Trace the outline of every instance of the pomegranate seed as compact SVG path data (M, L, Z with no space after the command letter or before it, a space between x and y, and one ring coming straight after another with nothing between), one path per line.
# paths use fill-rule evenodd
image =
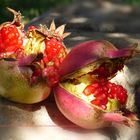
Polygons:
M121 91L123 92L118 93L117 99L121 102L120 103L124 105L126 103L128 95L127 94L125 91Z
M43 62L45 63L46 67L43 73L44 73L43 75L47 77L50 85L52 85L58 82L59 78L58 71L59 67L66 55L67 54L64 46L62 42L63 41L60 41L53 37L46 39L45 42L45 48Z
M110 81L109 83L108 81L107 86L109 89L113 87L112 83Z
M108 101L106 94L102 93L104 94L100 94L99 96L99 93L96 97L96 99L99 99L100 100L102 105L106 105Z
M104 110L106 110L107 106L105 105L101 105L100 107Z
M95 81L90 85L85 88L84 93L84 94L88 96L89 95L93 94L95 98L95 99L91 101L91 103L100 107L105 110L107 108L106 106L108 102L108 98L113 99L117 99L122 105L126 104L127 98L127 92L121 85L117 85L114 83L110 83L112 82L107 81L107 79L103 78L100 77L99 79Z
M103 89L104 92L108 93L109 89L107 86L104 86Z
M10 52L15 53L15 50L16 52L19 48L23 48L22 47L23 42L21 34L20 35L19 31L15 25L7 25L9 26L5 26L1 28L0 33L0 48L1 52L0 50L1 54L3 51L3 53Z
M111 100L112 99L115 97L111 94L108 94L108 96Z
M47 78L45 77L47 77L49 85L52 86L58 82L59 80L58 70L54 67L53 66L50 66L46 67L43 71L43 77Z
M99 94L99 96L104 93L103 92L102 88L99 88L94 91L96 92L91 93L95 96L98 96Z
M95 99L90 102L95 105L100 105L100 100L96 99Z
M95 92L95 87L89 85L89 86L86 87L83 92L86 96L88 96Z

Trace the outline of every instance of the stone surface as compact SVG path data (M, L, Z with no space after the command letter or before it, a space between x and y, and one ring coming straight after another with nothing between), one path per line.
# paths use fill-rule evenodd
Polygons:
M126 47L135 42L140 43L140 18L139 20L140 12L139 7L134 7L127 5L121 3L123 2L116 0L113 2L102 0L84 0L75 0L71 5L67 5L63 7L59 7L51 10L41 16L34 19L24 27L27 29L30 24L39 25L40 23L48 25L51 19L55 18L57 25L67 23L66 30L72 32L71 36L65 40L66 46L70 48L76 44L80 42L92 39L106 39L110 41L115 44L119 48ZM0 98L0 140L46 140L50 139L55 140L107 140L111 139L124 140L139 140L139 128L134 128L120 127L118 131L120 135L118 136L115 129L111 128L106 128L102 130L94 130L90 131L82 129L68 121L58 110L54 101L52 97L40 103L32 105L19 104L12 102L8 101L4 98ZM138 55L129 62L122 73L115 79L122 84L128 89L129 93L129 97L128 108L134 110L134 99L136 99L135 103L138 114L140 114L140 104L139 100L140 96L140 78L139 74L140 70L140 56Z

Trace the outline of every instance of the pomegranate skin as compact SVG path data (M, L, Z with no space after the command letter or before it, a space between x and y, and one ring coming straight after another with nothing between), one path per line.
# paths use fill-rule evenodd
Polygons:
M138 44L136 43L129 47L118 50L113 44L108 41L104 40L91 40L79 44L73 47L69 54L66 57L60 65L59 71L59 75L62 77L66 77L66 76L71 74L82 68L87 66L87 65L92 63L101 59L110 59L123 57L128 58L130 58L140 53L139 49L138 51L137 48Z
M119 50L112 44L108 41L102 40L96 41L92 40L90 41L84 42L75 46L66 57L60 66L59 73L61 78L60 81L63 82L67 82L67 80L73 80L74 78L82 76L82 74L87 74L87 69L83 69L84 68L89 65L95 66L93 65L101 62L99 61L101 60L105 61L111 59L118 58L122 59L122 61L123 65L126 61L127 60L139 52L136 51L137 44L135 44L131 47ZM128 124L130 124L129 119L125 116L121 115L124 113L115 113L114 111L110 112L106 112L102 110L101 110L87 102L83 99L73 94L75 93L71 93L65 88L63 88L61 83L54 87L54 95L56 103L59 109L65 117L74 123L83 128L90 129L102 128L108 126L113 122L118 122L123 124L124 122L128 122ZM93 69L90 67L92 69L88 69L89 70L94 70L99 67L93 67ZM120 109L118 105L117 111Z
M63 61L63 63L61 63L59 71L60 76L62 77L72 73L84 67L89 64L95 62L93 61L99 60L99 59L108 57L107 54L108 51L116 51L118 50L114 45L109 42L105 40L100 40L94 41L96 40L91 40L79 44L73 47L69 54L66 57Z
M73 95L60 86L60 84L53 89L55 94L54 95L56 103L59 109L64 116L72 122L77 125L83 128L90 129L103 128L101 127L109 126L111 123L104 120L102 117L104 113L103 111L93 107L92 106L81 99Z
M27 76L29 76L30 70L29 68L23 68L18 67L17 62L13 61L10 61L0 60L0 95L3 97L8 99L9 100L20 103L32 104L35 103L45 100L49 95L51 90L49 86L45 83L41 82L35 85L29 85L28 78L23 75L24 74L20 72L23 71L27 74Z

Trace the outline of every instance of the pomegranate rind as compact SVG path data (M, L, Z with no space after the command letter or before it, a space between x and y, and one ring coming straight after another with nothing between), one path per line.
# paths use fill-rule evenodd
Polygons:
M16 63L17 62L10 62L2 60L0 60L0 80L0 95L3 97L8 99L9 100L20 103L32 104L35 103L45 100L49 95L51 91L51 88L45 83L39 83L35 85L29 85L29 83L26 77L21 73L20 69ZM30 69L26 69L26 74L29 75Z
M86 66L87 65L92 63L102 58L106 58L107 51L111 50L113 51L118 49L114 46L114 45L107 41L103 40L96 41L90 40L92 41L86 41L88 42L81 43L73 47L72 49L66 57L60 66L59 73L61 76L62 77L74 72Z
M55 94L54 95L56 103L59 109L64 116L72 122L83 128L90 129L100 128L105 126L109 126L110 124L110 122L105 122L102 118L102 117L104 113L103 111L97 108L95 108L89 104L87 103L83 100L75 96L67 91L66 91L60 84L53 88Z
M114 59L114 58L118 59L122 58L122 62L125 63L125 61L132 57L138 53L139 53L137 49L138 44L137 43L132 45L132 46L122 49L118 50L113 44L108 41L104 40L91 40L79 44L73 47L72 49L66 57L61 64L59 68L59 74L62 79L66 79L63 77L71 77L69 76L74 74L73 73L77 76L75 73L77 73L77 71L86 67L91 64L92 65L97 62L96 66L98 64L99 60L106 62L107 60ZM79 76L79 72L78 72L78 77Z

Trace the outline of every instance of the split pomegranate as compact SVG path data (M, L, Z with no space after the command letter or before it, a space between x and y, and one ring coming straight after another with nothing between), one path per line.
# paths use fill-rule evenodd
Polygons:
M138 53L137 48L137 44L135 44L131 47L126 48L119 50L112 44L107 41L102 40L98 41L88 41L80 44L74 47L73 48L61 64L59 69L59 73L61 77L61 81L54 89L54 94L57 105L59 109L64 115L67 118L74 123L84 128L92 129L94 128L98 128L110 125L111 122L118 122L123 124L132 125L133 120L136 120L132 112L128 111L126 108L127 97L128 97L126 89L124 89L122 85L118 85L115 83L111 83L111 79L117 74L117 72L123 69L125 63L133 56Z
M63 60L67 53L63 43L64 38L70 34L68 33L64 33L64 24L56 29L53 21L49 29L45 26L41 25L42 26L36 27L31 25L26 32L23 28L25 26L21 22L21 14L12 9L8 8L14 15L14 20L11 22L6 22L0 25L0 68L1 66L0 73L1 77L0 78L0 88L1 86L0 94L4 97L16 102L25 103L29 104L39 102L47 98L49 95L54 84L58 82L59 78L58 72L58 68L60 64Z

